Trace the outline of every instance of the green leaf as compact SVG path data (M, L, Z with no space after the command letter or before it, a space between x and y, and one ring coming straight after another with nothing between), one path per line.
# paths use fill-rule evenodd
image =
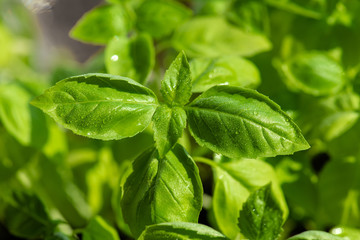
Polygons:
M148 33L155 38L159 38L164 37L172 33L175 28L186 20L191 17L192 13L190 9L179 3L175 1L169 0L145 0L139 7L136 11L137 17L137 22L136 24L138 29Z
M344 238L336 236L326 232L320 231L311 230L299 234L292 237L288 238L288 240L345 240Z
M140 34L131 38L123 37L116 37L111 40L107 46L105 52L105 62L108 73L115 75L118 75L131 78L141 83L144 83L149 75L153 67L155 62L155 58L154 47L151 39L148 35L144 34Z
M271 239L275 240L278 239L283 221L282 216L282 212L280 207L274 199L272 195L271 188L271 184L268 184L252 193L244 204L242 209L240 212L239 223L239 227L244 236L250 239L257 240L266 240Z
M124 8L119 5L105 5L97 7L84 14L80 20L75 25L70 32L70 36L75 39L81 41L88 43L104 45L108 43L114 36L125 36L129 28L128 23L128 17L126 12Z
M245 32L229 24L222 17L214 17L204 16L202 17L197 17L180 26L173 36L173 44L176 49L180 50L184 50L189 57L220 57L224 55L228 55L251 56L261 52L267 51L271 48L271 44L267 38L259 34Z
M253 88L257 87L260 83L260 74L256 66L251 62L243 58L235 56L225 56L217 58L212 59L206 58L199 58L193 59L190 63L191 71L193 82L192 92L203 92L216 85L227 85Z
M267 7L264 0L235 0L232 4L231 9L230 7L226 13L227 18L232 22L236 24L240 28L248 32L252 32L263 33L265 34L269 32L269 25L270 25Z
M327 164L325 166L319 176L318 189L318 207L317 222L318 222L324 225L345 225L349 227L357 227L360 220L360 217L357 210L360 208L360 200L357 193L360 191L360 177L359 173L360 169L360 161L354 157L349 157L345 159L333 159Z
M137 240L228 240L225 236L213 229L207 226L200 224L195 223L177 222L170 223L164 223L153 225L147 226L143 232Z
M120 240L118 234L115 229L108 224L104 219L99 216L96 216L96 217L92 219L82 233L82 239L85 240Z
M275 170L282 189L292 213L293 218L299 219L312 218L317 215L317 211L318 207L317 205L318 197L317 181L313 180L318 178L317 177L313 170L309 160L308 155L304 154L297 154L291 157L286 156L281 159L273 159L276 164Z
M52 160L45 157L41 156L38 162L38 178L34 185L43 193L50 202L61 214L70 225L75 228L80 228L85 227L92 213L90 207L86 201L82 191L74 184L71 173L63 164L56 163Z
M17 192L13 194L13 200L9 203L5 209L3 218L4 225L6 226L10 233L16 236L28 239L33 239L44 238L48 234L54 231L56 223L55 225L48 215L43 204L38 197L24 193Z
M191 96L191 82L192 82L191 78L190 67L185 55L182 51L171 64L165 74L164 78L161 83L161 93L166 103L170 105L185 105L189 100Z
M23 145L28 146L30 145L40 147L46 142L48 136L46 120L43 113L28 103L32 97L30 93L18 84L12 83L8 84L0 84L0 120L9 133L13 136Z
M326 9L326 3L325 1L317 0L313 1L313 0L300 1L294 0L265 0L268 5L291 12L292 13L297 14L302 16L316 19L320 19L323 17L325 9Z
M73 77L60 81L54 86L45 91L45 93L32 101L32 104L38 107L51 116L54 120L68 128L77 134L88 137L105 140L120 139L133 136L138 133L144 130L149 124L157 106L157 99L153 92L149 89L130 79L122 77L104 74L86 74Z
M173 147L181 136L182 136L183 130L186 126L186 114L183 108L178 107L174 107L170 108L165 105L161 105L163 106L158 107L153 117L153 121L154 137L156 144L156 148L158 149L160 157L164 157L169 150Z
M60 232L57 232L53 234L46 237L45 240L76 240L72 237L70 237Z
M213 151L232 158L243 157L255 158L260 157L292 154L292 153L309 148L308 144L301 134L300 130L292 120L281 110L279 106L268 98L253 90L227 86L215 86L202 94L185 108L187 114L190 131L198 143L203 146L207 147Z
M313 53L305 53L297 55L285 63L281 66L281 70L284 76L284 80L287 86L294 91L301 92L316 96L329 95L338 92L344 85L346 81L342 67L334 60L323 53L311 52Z
M129 236L131 236L131 232L129 228L128 224L126 224L124 219L121 207L121 200L123 196L123 188L126 181L126 180L131 173L131 161L122 161L119 166L119 170L118 173L119 177L118 186L114 189L112 197L112 208L114 212L116 223L118 227L121 231L122 232Z
M216 223L220 230L227 236L232 239L238 237L240 230L237 223L239 217L239 213L243 206L249 195L260 187L271 182L273 194L281 208L283 214L282 218L286 219L288 212L287 205L280 186L275 172L271 165L263 161L254 159L243 159L239 160L232 160L229 162L221 162L217 163L214 174L215 184L213 195L212 209Z
M307 136L311 139L321 139L326 141L330 141L340 136L350 129L356 123L359 118L359 114L358 112L360 100L358 95L350 91L346 91L341 93L323 98L316 98L308 96L305 96L301 98L299 109L299 115L297 119L297 122L306 136Z
M0 128L0 183L5 183L15 176L18 171L22 168L26 166L26 165L36 152L29 147L24 147L4 130L5 129Z
M123 215L133 234L138 237L148 224L149 225L165 222L197 222L202 205L202 198L203 190L197 166L182 146L177 144L163 159L157 158L155 150L148 150L135 160L133 164L133 171L126 181L124 188L123 198L121 204Z

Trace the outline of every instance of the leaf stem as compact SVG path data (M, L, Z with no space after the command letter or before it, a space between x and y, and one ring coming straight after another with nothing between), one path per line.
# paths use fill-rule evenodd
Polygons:
M212 160L208 159L209 158L199 157L193 157L194 161L197 162L203 163L208 165L212 167L219 168L221 168L217 163Z

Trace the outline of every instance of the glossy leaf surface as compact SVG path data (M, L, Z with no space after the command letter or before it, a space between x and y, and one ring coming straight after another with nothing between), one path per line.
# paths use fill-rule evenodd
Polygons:
M274 169L268 164L261 160L249 159L244 159L240 160L232 160L229 162L219 162L217 168L215 168L215 186L213 196L213 212L217 225L222 232L231 239L235 239L240 233L240 229L237 223L238 223L239 213L250 194L262 186L271 182L272 184L272 190L277 202L281 207L284 220L287 216L288 212L287 205L285 200ZM224 206L228 206L225 209Z
M307 149L309 146L303 137L299 129L291 119L281 110L279 106L268 98L253 90L227 86L215 86L202 94L187 106L186 109L190 131L199 144L207 147L213 151L229 157L247 157L251 158L291 154L296 151Z
M111 227L108 223L106 223L104 219L99 216L97 216L89 222L89 223L82 233L82 239L85 240L120 240L118 234L115 229Z
M213 229L207 226L200 224L195 223L175 222L170 223L164 223L153 225L148 226L137 240L228 240L225 236Z
M305 53L296 56L281 66L281 70L285 77L284 79L289 88L294 90L299 91L316 96L325 95L329 95L338 92L342 88L345 82L344 70L336 61L322 53Z
M156 144L156 148L158 149L160 157L163 157L176 143L181 136L182 136L183 130L186 126L186 113L182 108L178 107L172 107L170 108L165 105L161 105L163 106L158 107L153 117L153 121L154 137Z
M313 230L311 230L299 234L292 237L288 238L288 240L315 240L313 239L320 240L345 240L345 238L339 237L326 232Z
M123 198L121 204L124 218L133 234L138 237L147 225L165 222L197 222L202 205L202 197L203 191L198 169L194 162L181 145L177 145L162 159L156 158L156 152L152 150L148 150L135 160L133 164L133 171L125 182Z
M137 81L141 83L145 82L152 69L154 65L155 60L155 56L153 44L151 38L145 34L141 34L131 38L123 37L114 37L109 43L106 48L105 53L105 62L108 73L121 76L128 77Z
M61 81L51 88L45 91L45 93L33 100L32 104L38 107L57 121L77 134L93 138L105 140L118 139L132 136L144 130L149 124L153 114L157 106L157 99L153 92L140 84L130 79L122 77L104 74L87 74L66 79Z
M242 209L240 212L239 223L239 227L241 231L247 238L257 240L278 239L283 221L282 216L282 212L279 205L274 199L272 195L271 188L271 184L268 184L252 193L244 204Z
M175 1L171 0L147 0L142 3L136 11L137 15L137 22L136 24L139 30L143 31L148 33L155 38L160 38L171 34L174 29L180 24L189 18L192 14L191 10L187 8L183 5Z
M224 55L228 55L251 56L264 51L268 51L271 47L271 44L267 38L262 35L244 32L226 22L223 18L217 17L197 17L187 22L181 26L179 28L173 36L173 44L176 49L180 50L184 50L189 57L219 57Z
M212 59L206 58L201 58L193 59L190 63L192 78L193 82L192 92L203 92L216 85L227 85L253 88L257 87L260 83L260 74L258 70L255 65L251 62L243 58L234 56L226 56Z
M170 105L185 105L189 100L191 96L191 78L190 67L185 55L182 51L171 64L165 74L164 78L161 83L161 93L166 103Z
M70 35L72 38L88 43L98 44L102 45L106 44L115 36L125 36L129 27L128 26L128 17L123 7L116 5L102 5L104 6L97 7L84 14L82 17L71 30Z

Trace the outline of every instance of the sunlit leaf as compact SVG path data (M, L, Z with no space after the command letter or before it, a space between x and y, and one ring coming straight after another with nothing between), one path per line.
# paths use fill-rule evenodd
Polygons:
M189 57L219 57L224 55L228 55L251 56L261 52L267 51L271 49L271 44L267 38L263 35L245 32L227 23L223 18L217 17L196 17L179 27L173 37L173 44L176 49L180 50L184 50Z
M202 205L202 195L203 193L201 181L197 167L192 159L181 145L176 145L163 159L156 157L156 152L150 149L144 153L133 162L133 171L125 182L123 198L121 204L124 218L133 233L136 237L140 235L147 225L166 222L197 222Z
M145 82L154 65L155 60L154 49L152 41L149 36L144 34L140 34L135 36L131 38L123 37L116 37L111 40L107 46L105 53L105 60L106 66L108 73L121 76L128 77L137 81L141 83Z
M309 148L309 146L298 128L292 120L281 110L279 106L268 98L253 90L227 86L215 86L202 94L192 102L185 108L187 113L189 126L191 133L199 144L205 146L214 151L229 157L245 157L254 158L268 156L285 155Z
M147 226L146 228L138 239L139 240L228 240L225 236L213 229L207 226L200 224L195 223L175 222L170 223L164 223L153 225Z
M280 207L272 195L271 184L269 184L253 192L248 198L244 204L242 209L240 212L239 223L239 227L241 231L246 237L250 239L259 240L278 239L281 231L281 227L283 222L282 216L282 212Z
M270 165L260 160L248 159L244 159L240 160L232 160L229 162L219 162L217 167L215 169L215 186L213 196L213 204L212 206L215 219L220 230L231 239L235 238L241 233L238 225L239 211L243 208L243 204L247 199L249 195L260 187L271 182L274 195L283 213L282 217L285 219L288 213L287 205L285 200L274 170ZM224 206L228 206L225 209Z
M156 146L159 152L160 157L163 157L176 143L181 136L186 125L186 113L182 108L178 107L168 107L165 105L158 107L153 117L154 138L156 143Z
M44 94L32 101L32 104L38 107L51 116L54 120L80 135L105 140L119 139L132 136L144 130L149 124L157 106L157 98L151 90L128 78L104 74L87 74L69 78L59 82L54 86L45 91Z
M203 92L216 85L227 85L253 88L257 87L260 83L260 74L258 70L255 65L251 62L243 58L234 56L226 56L212 59L206 58L199 58L193 59L190 63L192 78L193 82L192 92Z
M85 240L120 240L118 234L115 229L108 224L104 219L99 216L97 216L89 222L89 223L82 233L82 239Z
M175 1L171 0L145 0L139 7L136 11L137 15L137 22L136 24L139 30L149 33L152 36L156 38L160 38L165 36L171 34L174 29L180 24L190 17L192 13L190 9L187 8L183 5Z
M171 64L165 74L164 78L161 83L161 93L166 103L170 105L185 105L189 100L191 96L191 78L190 67L185 55L182 51Z
M125 36L129 27L128 24L128 17L126 11L121 6L115 5L104 5L95 8L84 14L82 17L71 30L70 35L73 38L84 42L103 45L108 43L114 36Z

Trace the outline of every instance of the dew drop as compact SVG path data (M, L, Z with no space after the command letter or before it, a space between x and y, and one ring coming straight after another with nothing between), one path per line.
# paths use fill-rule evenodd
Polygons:
M229 85L229 82L225 82L220 84L218 85Z
M118 61L119 58L118 55L113 55L111 58L111 60L115 62Z

